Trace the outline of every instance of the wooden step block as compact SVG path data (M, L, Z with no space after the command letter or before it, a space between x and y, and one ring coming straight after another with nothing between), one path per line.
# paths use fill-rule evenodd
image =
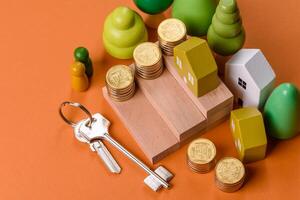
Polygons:
M195 104L200 110L206 118L213 118L213 116L224 109L233 105L233 95L223 82L220 79L220 83L218 87L210 92L200 97L196 97L190 90L179 75L174 67L174 57L172 56L164 56L164 59L165 65L169 71L188 95Z
M167 155L179 148L179 141L158 113L149 102L140 89L138 87L134 96L134 97L124 102L116 102L111 99L108 95L106 87L103 87L103 93L104 97L114 110L127 128L129 132L135 140L147 157L153 164L157 162Z
M222 109L218 112L214 113L209 119L208 117L206 130L208 130L212 128L213 128L227 119L229 119L230 113L232 111L233 107L233 105L231 104L227 106Z
M146 80L141 78L137 76L137 79L139 87L143 92L149 101L168 125L175 135L179 141L182 141L197 133L199 133L206 128L206 119L201 112L182 88L166 68L161 76L156 79L152 80Z

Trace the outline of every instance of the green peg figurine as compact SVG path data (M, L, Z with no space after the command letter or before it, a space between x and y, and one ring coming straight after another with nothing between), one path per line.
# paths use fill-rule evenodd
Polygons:
M87 49L83 47L79 47L74 50L74 55L75 61L79 61L83 63L85 66L85 70L86 68L85 72L88 78L91 78L93 74L93 67L92 62L89 56L89 53Z
M114 57L121 59L129 59L133 57L133 51L137 45L148 40L148 34L144 23L140 15L128 7L120 6L113 10L106 18L104 24L103 41L105 48L108 53Z
M208 43L212 50L218 54L223 56L227 56L231 55L235 53L242 48L245 41L245 31L242 25L242 21L239 12L236 0L220 0L215 13L212 20L212 24L210 25L207 36Z

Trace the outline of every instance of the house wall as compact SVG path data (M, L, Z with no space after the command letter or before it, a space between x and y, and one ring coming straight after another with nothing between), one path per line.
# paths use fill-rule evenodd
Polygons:
M261 90L260 94L259 105L259 109L262 109L267 99L273 90L275 85L275 79L274 77L273 81L272 81L262 90Z
M185 59L185 55L178 52L177 55L174 56L175 66L176 64L176 69L178 73L187 85L192 92L196 95L198 90L198 83L196 78L194 74L189 66L189 62L188 64L186 57Z
M225 82L226 84L234 95L235 102L238 102L238 98L241 98L243 101L243 107L247 107L251 106L258 107L259 103L260 90L259 90L247 71L244 67L243 65L238 65L231 64L231 66L227 65L225 71ZM238 83L238 78L242 78L241 79L246 82L246 90L239 86Z

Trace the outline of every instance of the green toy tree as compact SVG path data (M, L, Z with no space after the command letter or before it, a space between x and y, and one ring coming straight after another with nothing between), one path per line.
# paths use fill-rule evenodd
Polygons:
M140 15L133 10L127 7L121 6L114 9L106 18L104 24L104 30L102 35L104 46L107 52L112 56L121 59L128 59L132 58L135 47L139 44L148 40L148 35L147 30L142 19Z
M179 19L185 23L187 30L188 34L194 36L203 36L207 35L207 33L210 23L211 25L212 18L215 12L216 7L216 3L215 0L174 0L172 11L172 17Z
M207 38L209 46L217 53L224 56L231 55L235 53L240 49L241 49L245 41L245 33L237 5L236 0L220 0L215 13L212 20L212 23L209 28Z

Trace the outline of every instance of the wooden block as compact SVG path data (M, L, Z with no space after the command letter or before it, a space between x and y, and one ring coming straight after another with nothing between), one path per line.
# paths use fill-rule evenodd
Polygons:
M238 109L231 112L230 125L235 144L240 158L244 162L251 162L263 159L265 156L267 145L267 139L262 115L257 108L253 107L248 107L246 108Z
M155 163L170 153L179 148L179 142L173 133L158 113L149 102L142 92L142 91L137 88L136 93L134 97L124 102L116 102L110 99L107 93L107 90L104 86L103 91L104 97L118 115L122 121L136 141L149 160L153 163Z
M165 65L173 76L195 104L200 110L204 115L206 118L210 118L214 113L216 113L229 105L233 105L233 95L223 82L220 79L220 83L218 87L205 95L201 96L202 97L197 97L192 93L184 82L178 74L174 67L174 58L171 56L164 56Z
M208 130L212 128L213 128L219 124L223 122L229 118L230 113L232 110L233 108L231 103L230 105L229 105L225 107L221 110L220 111L215 113L209 118L208 117L206 130Z
M165 69L161 76L156 79L152 80L147 80L137 77L139 87L143 92L149 101L158 112L162 118L163 118L179 141L185 140L194 134L198 133L206 128L206 119L200 111L185 92L171 74Z

